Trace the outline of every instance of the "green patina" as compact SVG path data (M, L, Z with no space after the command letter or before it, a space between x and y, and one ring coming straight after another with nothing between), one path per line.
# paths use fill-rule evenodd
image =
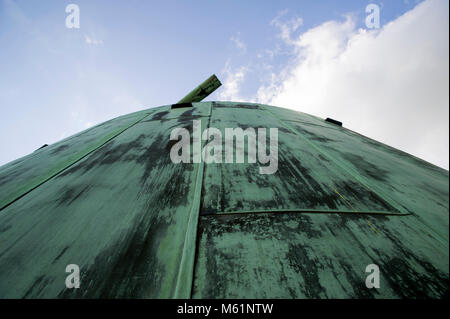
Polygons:
M0 298L391 298L439 298L448 295L449 263L449 176L447 171L347 129L303 113L261 104L223 102L197 102L189 100L190 105L174 108L170 105L150 109L113 119L0 167ZM278 171L274 174L258 174L259 163L172 163L169 154L173 141L169 140L171 130L182 126L192 132L193 120L200 120L202 128L214 127L223 132L225 128L278 128ZM365 287L366 266L373 263L380 265L381 286L378 290ZM80 289L65 288L67 264L78 264L81 272Z

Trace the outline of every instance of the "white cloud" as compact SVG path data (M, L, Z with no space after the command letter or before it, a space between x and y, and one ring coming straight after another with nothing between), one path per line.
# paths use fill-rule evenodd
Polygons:
M228 61L225 67L222 72L225 78L223 82L221 90L218 96L219 100L228 101L226 100L233 101L245 101L245 98L240 96L240 84L244 81L246 74L248 71L248 67L243 66L235 70L232 70Z
M282 10L269 24L276 27L280 30L279 37L288 44L290 44L294 41L291 38L293 33L303 24L303 19L299 17L296 17L291 19L287 21L282 21L281 18L287 14L288 10Z
M378 30L356 30L354 18L348 16L343 22L329 21L309 30L293 39L292 34L301 23L290 22L282 23L279 16L271 23L279 28L281 39L292 48L294 58L282 72L271 74L271 84L260 87L256 96L259 102L286 107L323 117L331 117L342 121L346 127L448 169L449 116L449 9L447 0L428 0ZM236 85L241 78L237 72L230 82L230 93L240 92Z
M87 43L89 45L99 45L103 44L103 41L101 40L96 39L95 37L85 36L85 43Z
M236 47L243 52L246 52L246 45L240 38L240 33L238 32L239 33L235 36L232 36L230 39L231 43L232 41Z

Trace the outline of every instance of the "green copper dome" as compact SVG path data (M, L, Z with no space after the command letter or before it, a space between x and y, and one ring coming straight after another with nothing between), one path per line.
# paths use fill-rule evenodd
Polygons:
M0 167L0 298L415 298L448 296L449 264L449 176L447 171L347 129L334 122L282 108L250 103L201 102L153 108L117 118L101 124ZM173 162L169 154L175 142L169 138L172 131L181 127L192 133L194 123L200 123L202 132L207 127L216 128L225 136L225 128L267 128L267 138L271 127L278 130L278 149L277 170L272 174L260 174L261 163L239 163ZM80 288L66 288L66 265L78 264L80 272ZM372 264L379 266L380 288L368 288L366 267ZM196 153L195 142L204 147L208 141L196 139L191 133L193 157Z

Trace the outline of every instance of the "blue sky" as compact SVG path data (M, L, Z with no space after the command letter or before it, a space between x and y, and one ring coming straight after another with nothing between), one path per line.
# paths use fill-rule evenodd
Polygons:
M429 28L448 28L448 13L443 16L439 12L448 7L445 1L431 1L429 5L414 0L366 1L199 1L113 1L99 0L58 1L52 0L28 1L0 0L0 143L2 147L0 165L30 153L45 143L49 144L116 116L142 109L175 102L214 72L224 83L224 87L207 99L214 100L242 100L264 102L282 102L288 105L274 104L322 116L335 115L352 129L426 159L448 169L448 155L437 154L444 143L448 144L448 119L440 124L441 130L428 139L447 133L447 138L440 138L433 149L427 149L428 140L421 141L407 132L397 139L383 136L392 129L361 126L365 117L372 117L370 113L357 114L353 111L339 113L321 105L330 101L316 101L313 96L305 100L308 106L296 105L296 96L286 90L302 79L295 79L295 70L304 71L306 66L298 62L323 59L315 40L326 50L330 41L320 37L330 30L341 33L332 36L332 40L343 37L337 47L342 47L317 67L322 69L329 61L357 55L346 51L351 39L356 40L365 37L374 43L390 36L408 39L404 54L409 56L412 47L424 45L416 30L408 37L408 19L431 24ZM435 76L434 68L448 67L448 31L442 31L430 45L437 66L420 64L406 68L393 61L389 72L415 78L430 72ZM365 30L366 7L370 2L380 6L381 30ZM69 29L65 27L66 7L71 2L80 7L80 29ZM433 111L436 118L448 117L448 91L440 87L438 105L443 105ZM397 88L396 94L411 92L411 86ZM375 94L379 100L376 105L383 104L383 94ZM392 49L387 48L375 57L366 57L373 60ZM421 98L426 99L426 94L436 96L436 92L427 90ZM406 100L399 115L411 106ZM448 73L438 76L448 84ZM366 76L381 76L368 69ZM289 34L288 38L282 36L283 29ZM342 69L333 64L333 71ZM303 86L292 90L302 92ZM362 64L355 67L360 71Z

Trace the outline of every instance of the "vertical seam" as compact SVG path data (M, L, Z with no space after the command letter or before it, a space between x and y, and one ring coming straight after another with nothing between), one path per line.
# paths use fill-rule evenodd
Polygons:
M189 217L183 246L183 250L174 293L174 298L180 299L191 298L192 290L194 279L194 274L196 250L196 246L198 234L198 227L201 199L203 184L204 162L202 158L202 147L200 150L200 158L201 160L198 167L195 181L194 198L189 213ZM211 116L212 108L212 103L209 103L210 111L208 118L208 128ZM203 145L202 140L200 135L200 141Z
M325 151L305 137L300 134L287 123L282 120L271 111L265 107L263 108L273 116L276 119L286 128L296 135L300 137L314 148L323 155L333 162L337 166L351 176L363 186L374 193L389 204L400 212L405 212L400 209L398 203L386 196L382 196L379 192L371 188L361 175L356 174L352 171L343 166L340 162L336 160Z
M363 177L348 169L342 164L331 156L324 150L299 133L294 129L287 123L282 120L271 111L264 105L261 105L264 110L268 112L286 128L301 138L330 160L336 165L358 181L361 185L365 187L369 190L373 192L378 196L396 209L401 213L408 213L404 209L400 209L400 205L393 199L389 196L385 194L382 195L377 191L373 189L369 186L367 181ZM432 231L437 236L437 240L443 243L440 239L443 239L448 242L448 238L442 235L422 219L421 216L413 215L420 220L423 225ZM444 246L446 243L444 241ZM356 133L360 135L362 134Z

